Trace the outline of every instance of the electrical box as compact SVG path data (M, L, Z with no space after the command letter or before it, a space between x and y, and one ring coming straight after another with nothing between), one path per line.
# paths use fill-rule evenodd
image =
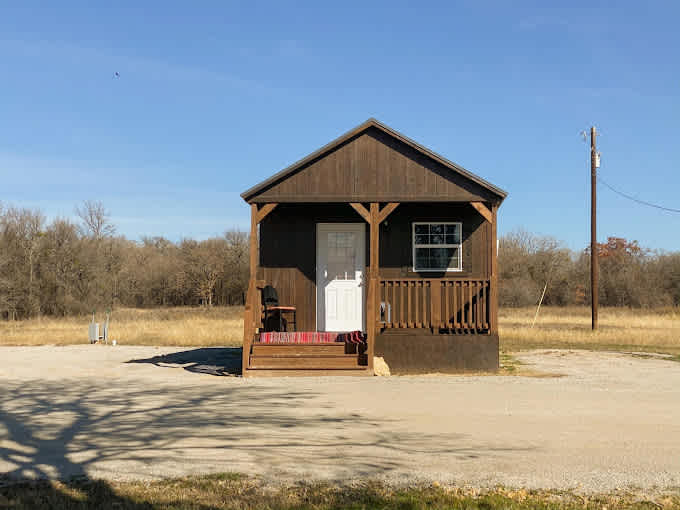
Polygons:
M99 323L95 323L93 322L89 324L88 333L90 343L94 343L98 341L99 337Z

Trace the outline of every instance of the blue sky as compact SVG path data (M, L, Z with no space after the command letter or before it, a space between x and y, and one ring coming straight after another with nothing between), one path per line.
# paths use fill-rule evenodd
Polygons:
M500 211L499 233L519 228L556 237L575 250L589 243L589 151L579 133L594 123L601 131L602 177L623 191L669 207L680 208L680 42L678 2L544 2L238 2L45 2L0 2L0 202L39 208L49 217L73 215L74 206L87 198L104 201L121 233L134 239L147 235L206 238L249 223L248 209L238 194L372 116L510 192ZM680 216L636 205L599 186L599 237L624 236L656 250L680 250Z

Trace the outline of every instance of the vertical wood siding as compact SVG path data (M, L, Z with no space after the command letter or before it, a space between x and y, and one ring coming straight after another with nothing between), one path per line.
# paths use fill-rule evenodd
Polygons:
M380 278L395 279L407 277L488 279L490 266L488 245L490 234L489 224L468 204L451 204L447 203L427 204L401 204L380 227ZM263 220L260 226L260 265L257 278L276 287L281 304L297 306L298 330L314 330L316 326L316 222L363 222L363 218L347 204L281 204ZM412 221L461 221L463 225L463 271L443 273L413 273L411 226ZM367 265L370 260L368 232L367 228L365 261Z
M498 197L478 184L446 167L386 133L373 127L366 130L340 145L330 152L312 161L293 174L271 185L252 198L252 202L299 202L305 200L317 202L384 201L497 201Z

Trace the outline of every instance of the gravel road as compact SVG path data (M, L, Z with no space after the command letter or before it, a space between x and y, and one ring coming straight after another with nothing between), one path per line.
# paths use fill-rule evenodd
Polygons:
M349 481L376 477L395 483L433 481L483 487L499 484L532 488L572 488L586 492L605 492L620 487L663 488L680 486L680 363L621 354L578 351L532 351L518 356L533 370L564 377L451 376L247 379L231 377L239 363L238 349L193 349L84 345L80 346L0 347L0 477L68 477L79 474L110 479L141 479L223 471L243 472L276 482L312 479Z

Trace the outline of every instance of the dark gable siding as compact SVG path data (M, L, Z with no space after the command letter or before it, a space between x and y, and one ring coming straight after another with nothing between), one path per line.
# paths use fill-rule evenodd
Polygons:
M498 197L478 184L442 165L385 132L371 127L340 145L330 152L312 161L293 174L271 185L250 200L254 202L295 202L404 201L498 201Z
M383 278L417 277L432 278L440 277L486 279L489 273L489 250L490 226L469 204L425 203L401 204L380 227L380 273ZM308 204L281 204L263 220L260 226L260 264L258 278L274 286L278 291L281 304L297 306L298 330L313 331L316 324L316 223L349 222L363 222L362 218L347 204ZM463 225L463 271L446 273L413 273L411 227L412 221L461 221ZM366 263L369 263L369 230L367 226L366 231Z

